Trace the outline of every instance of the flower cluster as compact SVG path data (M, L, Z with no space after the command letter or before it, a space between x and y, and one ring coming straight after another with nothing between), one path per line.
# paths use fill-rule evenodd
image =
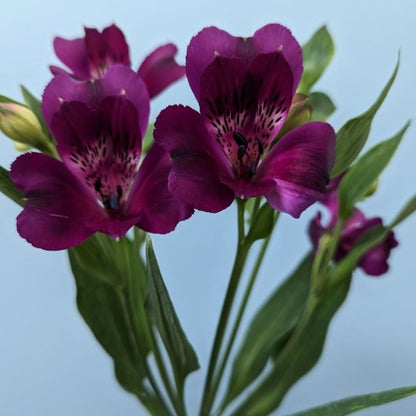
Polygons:
M302 49L289 30L280 24L270 24L256 31L251 38L235 37L215 27L205 28L192 39L188 47L185 67L177 64L174 57L178 49L171 43L158 48L145 59L136 72L130 68L129 48L122 32L114 24L101 31L85 27L85 37L71 40L56 38L54 44L56 55L71 71L51 66L53 78L46 88L42 100L42 110L45 121L56 143L57 158L39 153L28 153L17 159L12 166L11 177L17 187L25 194L26 204L17 221L19 233L35 246L50 250L63 249L77 245L98 231L120 239L134 224L147 232L166 233L174 229L178 222L191 216L194 209L217 213L229 206L235 198L245 199L264 196L273 208L297 217L311 204L324 198L331 168L334 162L335 132L326 122L310 122L297 112L305 97L295 93L302 74ZM155 143L146 155L142 155L142 141L148 125L149 99L184 75L185 71L191 88L199 104L199 111L179 105L170 106L161 112L155 123ZM325 229L317 216L311 229L315 244ZM367 230L369 222L363 221L362 228ZM350 236L347 244L356 240Z
M73 72L69 74L52 66L54 77L43 93L42 108L45 121L56 142L56 149L60 160L41 153L28 153L18 158L12 165L11 178L27 199L23 212L18 216L17 225L19 233L36 247L51 250L65 249L77 245L97 231L107 234L115 238L123 237L134 224L146 231L157 233L166 233L174 229L178 222L189 217L193 211L192 207L178 200L168 190L168 176L171 166L169 155L158 146L154 146L143 159L141 149L148 123L149 111L149 95L153 96L183 75L185 69L174 62L176 48L171 44L158 49L145 59L137 74L129 66L128 47L120 30L114 25L107 28L101 33L94 29L85 29L85 38L71 40L56 38L54 44L57 55Z

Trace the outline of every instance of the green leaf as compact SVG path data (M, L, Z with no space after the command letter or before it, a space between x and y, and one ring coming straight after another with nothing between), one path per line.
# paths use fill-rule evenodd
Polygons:
M226 396L226 404L230 403L237 396L261 374L270 358L275 354L278 346L287 339L297 324L305 307L309 291L312 262L312 257L309 253L285 282L271 296L256 314L250 325L234 361Z
M333 317L347 296L351 279L345 279L335 286L322 290L319 298L311 298L298 324L279 351L272 368L262 379L232 414L235 416L240 415L266 415L273 411L280 403L287 392L295 383L315 365L321 354L329 325Z
M392 228L398 225L403 221L406 219L416 211L416 195L411 198L396 217L390 225L389 228Z
M12 99L11 99L8 97L1 95L0 96L0 103L14 103L12 104L24 105L20 103Z
M19 205L24 207L24 195L16 188L14 184L10 179L9 172L4 168L0 165L0 192Z
M32 111L35 115L39 122L41 126L43 131L47 137L51 137L42 113L41 106L41 102L33 95L22 85L21 86L21 91L26 104Z
M408 122L395 136L376 145L360 158L348 171L343 178L339 187L340 215L344 218L349 217L355 204L367 193L373 184L390 161L399 145L410 123Z
M144 393L140 385L146 376L145 364L146 356L140 353L136 347L136 343L132 335L135 331L125 296L121 287L108 283L111 279L98 278L97 275L102 273L100 269L93 273L93 266L86 262L90 255L84 255L83 250L91 252L91 245L96 243L89 242L85 247L81 245L68 251L72 271L75 278L77 289L77 303L79 311L101 345L112 358L114 362L115 373L119 382L126 390L135 394L139 397ZM117 262L114 256L109 261Z
M182 328L171 301L162 277L160 271L150 238L149 237L146 247L147 269L149 281L149 292L146 306L155 326L158 330L171 362L173 368L178 377L184 380L188 374L198 369L199 365L197 357Z
M400 57L399 55L394 71L383 90L374 103L369 109L362 114L346 122L340 129L337 134L336 148L335 163L331 172L331 177L335 177L345 171L356 158L364 146L368 138L373 119L388 93L395 79L399 66Z
M315 33L312 37L303 47L303 62L304 70L298 89L299 92L307 94L315 83L322 75L330 63L335 53L335 49L333 41L325 25L318 30Z
M253 242L259 239L262 239L268 236L271 232L273 228L274 224L274 209L266 202L257 212L252 222L247 238L248 241Z
M308 96L308 100L311 105L312 109L312 116L311 121L326 121L335 110L336 108L329 96L322 92L313 92Z
M290 415L288 416L344 416L370 407L379 406L387 403L405 398L416 394L416 386L411 386L409 387L403 387L381 392L352 397L333 402L317 407Z
M113 359L116 377L121 385L128 391L134 394L149 408L161 409L154 397L146 391L145 380L147 376L146 362L150 344L145 327L144 300L147 289L147 278L144 267L135 243L125 237L118 242L105 235L97 233L84 243L69 250L68 254L77 289L77 303L79 311L100 344Z

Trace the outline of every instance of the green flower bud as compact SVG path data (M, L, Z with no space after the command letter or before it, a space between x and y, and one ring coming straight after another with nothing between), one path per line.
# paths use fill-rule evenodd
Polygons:
M293 98L286 121L278 135L279 138L295 128L310 121L312 114L312 108L308 100L307 95L297 93Z
M20 104L8 102L0 102L0 130L9 138L18 143L16 146L17 149L24 149L21 145L25 145L26 147L43 147L48 141L43 132L39 121L33 112L27 107Z

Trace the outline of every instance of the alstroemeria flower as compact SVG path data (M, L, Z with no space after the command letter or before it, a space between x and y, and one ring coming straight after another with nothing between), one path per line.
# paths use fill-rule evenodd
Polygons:
M335 254L334 261L338 262L348 255L356 242L362 235L372 228L383 224L382 219L378 217L366 218L362 211L355 208L351 217L347 219L342 230L337 250ZM337 191L342 175L332 179L328 187L328 191L324 198L321 202L325 205L329 212L330 216L327 226L322 225L322 216L319 211L311 222L309 228L309 235L316 250L317 249L320 237L325 233L334 229L338 221L338 198ZM382 242L368 250L361 258L358 264L368 275L379 276L387 272L389 268L388 261L391 250L398 245L393 231L390 231Z
M138 75L125 66L115 65L110 68L101 80L91 81L78 81L67 75L58 75L48 85L43 96L42 109L47 123L57 142L57 150L62 161L37 153L28 153L18 158L12 165L11 178L19 190L25 194L26 200L24 209L17 219L17 227L21 236L37 247L50 250L64 249L77 245L97 231L107 234L115 238L123 237L134 224L148 232L166 233L174 229L179 221L189 217L193 210L172 196L167 187L168 174L172 166L167 152L154 145L140 164L142 138L146 130L149 113L149 98L145 85Z
M69 40L57 36L54 40L54 49L57 56L72 72L75 77L82 80L101 79L112 65L117 64L130 65L129 47L121 30L114 24L100 32L96 29L85 27L85 37ZM177 64L175 60L177 49L174 44L170 43L159 47L146 57L137 72L143 78L151 98L185 75L185 67ZM54 75L66 72L60 68L51 65L51 70Z
M278 24L271 24L260 29L250 38L235 37L214 27L204 29L192 39L187 51L186 70L190 85L199 103L200 112L181 106L171 106L161 112L155 123L155 141L170 152L174 167L169 178L169 189L182 200L203 211L217 212L229 206L235 197L246 198L265 196L274 209L291 214L295 217L324 194L329 177L329 172L334 160L335 134L330 124L319 122L306 123L289 132L271 146L286 120L294 94L302 73L302 50L288 29Z

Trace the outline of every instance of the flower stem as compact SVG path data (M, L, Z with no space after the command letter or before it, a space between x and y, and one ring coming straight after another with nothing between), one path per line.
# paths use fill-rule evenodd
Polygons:
M208 370L206 378L200 412L200 416L207 416L211 410L215 396L215 392L212 388L212 380L217 364L222 343L237 289L247 257L250 245L245 242L244 227L244 209L245 201L237 199L238 217L238 241L237 250L225 298L223 304L216 332L209 362Z
M249 280L244 294L232 329L227 346L224 353L213 383L213 394L215 394L219 387L221 380L224 371L237 334L250 296L260 268L269 245L273 230L281 212L275 212L273 220L272 232L264 239L260 249L255 263L249 278ZM225 398L221 404L218 412L214 412L220 414L226 405Z

